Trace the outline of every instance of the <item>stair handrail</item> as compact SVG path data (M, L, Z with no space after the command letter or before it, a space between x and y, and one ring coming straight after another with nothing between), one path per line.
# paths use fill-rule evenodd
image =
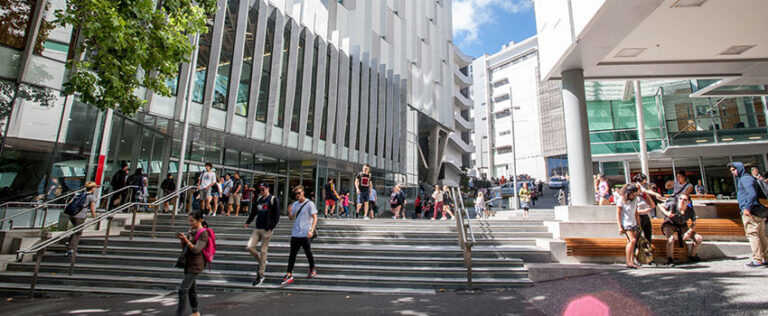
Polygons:
M17 202L11 201L4 203L0 205L3 209L2 216L0 219L0 228L3 227L5 222L9 222L9 231L13 228L14 219L22 215L38 210L42 208L46 208L52 205L60 206L63 204L54 204L54 202L65 198L63 206L67 204L67 198L83 192L85 189L84 187L73 191L69 192L53 199L42 202ZM7 209L8 205L35 205L34 207L21 211L13 215L6 217L7 213ZM35 217L33 220L33 228L37 218L35 213Z
M464 255L464 263L467 275L467 289L472 289L472 258L471 249L475 242L474 234L471 228L471 220L469 219L469 215L464 205L463 199L460 188L451 188L450 192L452 199L457 206L456 210L457 214L456 214L459 237L459 243ZM467 218L466 226L463 218L466 214ZM455 198L458 192L459 199ZM467 236L469 232L471 241Z
M187 186L151 203L134 202L130 201L131 195L128 202L113 209L102 213L91 221L86 221L82 224L76 226L53 238L47 239L40 242L25 249L17 250L17 260L20 260L23 255L35 253L37 255L35 261L36 261L32 280L30 288L30 297L33 297L36 283L42 258L47 248L75 234L83 231L87 228L97 224L105 219L109 220L106 230L102 254L105 255L108 245L110 230L115 215L133 207L133 219L131 225L131 236L135 227L137 206L152 205L156 206L179 195L196 186ZM73 274L74 267L77 255L76 248L70 256L70 261L69 276ZM128 186L125 188L113 192L100 198L104 198L127 188L132 188L137 186Z
M159 199L151 203L136 203L136 206L155 206L154 214L153 216L152 231L151 235L154 239L156 232L156 228L159 208L157 207L163 203L168 202L179 197L188 191L195 190L199 187L193 185L189 185L171 193L166 195ZM130 233L130 239L133 240L134 228L135 225L132 225ZM136 209L134 209L133 216L134 217L133 221L135 224L135 219ZM173 216L175 220L175 211ZM177 203L181 203L180 199Z

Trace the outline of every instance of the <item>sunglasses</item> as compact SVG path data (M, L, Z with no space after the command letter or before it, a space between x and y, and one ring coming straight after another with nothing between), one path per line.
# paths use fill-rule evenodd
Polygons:
M299 191L295 191L294 193L293 191L294 196L302 194L304 192Z

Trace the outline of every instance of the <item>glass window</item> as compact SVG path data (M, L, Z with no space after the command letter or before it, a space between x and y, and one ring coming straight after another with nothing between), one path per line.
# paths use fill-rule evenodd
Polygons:
M212 38L212 25L208 25L208 32L200 35L198 56L195 73L195 80L193 92L193 101L200 103L204 102L203 101L205 88L207 83L207 70L210 57L210 50Z
M348 105L346 117L346 125L344 145L349 148L350 134L350 127L352 103L352 97L351 99L352 89L352 84L353 80L352 73L353 59L350 55L349 59L350 59L348 72L349 76L347 91L348 91L347 102Z
M292 110L292 116L290 130L295 132L299 132L299 114L301 110L301 101L303 82L304 61L305 53L305 35L302 31L299 42L298 51L297 71L295 92L293 109Z
M290 51L291 23L287 23L284 30L283 39L283 43L280 78L280 88L277 103L278 106L274 114L274 120L273 125L282 128L284 125L284 115L286 98L287 84L288 71Z
M355 79L358 81L358 104L356 105L358 109L357 127L356 132L357 137L356 138L355 149L360 150L360 137L362 117L362 101L363 103L362 96L363 86L362 81L364 68L363 67L362 62L360 62L359 67L360 71L358 72L359 77Z
M18 49L23 49L25 45L30 22L33 14L36 1L31 0L2 1L2 7L0 10L0 44Z
M262 122L266 122L267 109L268 105L270 80L271 78L271 65L274 41L275 23L274 16L270 16L267 26L262 63L262 70L260 83L256 116L256 120Z
M330 77L330 69L331 61L330 46L327 51L327 58L325 76L326 74L325 83L325 88L324 101L323 114L321 123L320 138L322 140L327 140L326 133L328 114L328 104L329 102L328 97L330 90L329 91Z
M245 42L245 48L243 58L243 63L239 83L238 93L236 102L235 115L247 116L249 109L250 88L252 76L252 64L254 56L255 42L255 38L257 30L258 14L258 2L254 2L251 7L248 13L248 17Z
M177 71L177 75L176 76L171 78L166 81L166 84L170 90L171 94L171 95L176 96L178 93L178 81L180 74L180 66Z
M217 67L217 73L215 81L214 93L212 107L217 109L226 110L227 106L228 91L232 67L235 36L239 3L239 0L229 0L225 17L224 30L222 40L221 51L219 61Z
M230 167L236 167L239 165L240 161L239 152L235 150L231 149L226 149L225 154L225 166Z
M318 64L318 58L319 42L315 40L313 47L312 75L311 82L311 87L309 104L307 124L306 131L306 135L311 137L313 136L315 107L316 103L315 100L316 96Z

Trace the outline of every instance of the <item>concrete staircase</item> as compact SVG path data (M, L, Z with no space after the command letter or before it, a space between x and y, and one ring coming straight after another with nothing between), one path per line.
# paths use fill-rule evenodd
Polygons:
M208 217L209 226L217 233L217 252L212 268L199 275L198 284L200 292L235 292L253 290L317 291L363 293L430 293L442 289L458 289L466 287L466 272L463 261L463 252L458 245L455 221L402 220L380 219L369 221L354 219L321 219L318 225L321 235L312 245L318 272L317 279L306 280L308 265L301 250L297 259L295 283L283 289L279 284L287 266L291 223L286 217L281 219L270 244L265 284L257 288L251 286L257 263L244 248L252 230L243 228L245 217ZM179 243L173 234L187 230L187 217L179 216L174 223L169 216L159 216L156 238L151 237L151 221L138 225L132 242L124 231L120 237L112 237L107 255L101 255L103 238L82 238L74 274L68 275L69 258L64 256L62 246L52 247L44 257L37 285L37 292L47 294L84 292L88 293L158 295L174 291L182 277L182 270L173 267L180 251ZM536 247L536 238L552 238L541 220L472 220L477 243L472 249L474 287L489 289L520 287L531 284L525 262L549 262L551 257L548 251ZM34 262L9 264L6 272L0 272L0 292L26 294L31 280Z

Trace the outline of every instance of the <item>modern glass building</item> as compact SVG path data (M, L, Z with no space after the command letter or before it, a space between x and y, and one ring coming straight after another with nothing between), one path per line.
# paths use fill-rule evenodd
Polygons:
M767 110L765 97L747 96L695 97L695 93L702 87L708 86L712 82L699 80L641 80L641 89L646 143L649 154L649 166L650 178L662 189L666 181L674 178L675 170L684 169L693 183L700 178L710 193L730 195L735 192L734 181L725 166L732 161L739 161L759 167L763 173L768 163L768 127L766 123ZM633 81L587 81L585 85L589 132L593 160L598 170L617 182L624 183L630 175L640 172L638 124Z
M321 185L329 178L336 178L341 190L354 191L353 176L365 162L373 166L376 188L383 194L397 182L415 188L420 179L419 154L431 157L443 152L427 133L437 125L447 134L454 130L455 49L451 43L451 4L449 0L420 1L220 0L218 13L210 17L209 32L200 36L197 60L179 66L179 77L168 82L175 96L167 98L142 88L134 93L148 102L134 117L114 111L103 112L73 96L60 96L61 84L67 79L64 63L73 49L71 27L49 28L55 10L63 7L65 0L51 0L47 8L35 8L35 1L19 0L0 10L0 82L3 86L0 119L2 150L0 157L0 200L22 199L31 196L54 196L93 180L106 185L122 160L129 163L131 171L140 166L149 176L151 196L159 195L158 185L167 174L184 170L183 182L191 184L207 160L213 163L217 173L239 172L248 184L265 181L286 201L289 187L302 184L321 195ZM53 99L48 105L21 95L40 90ZM183 125L186 117L190 125L188 137L183 141ZM181 148L186 147L186 161L181 165ZM187 108L186 95L192 99Z

